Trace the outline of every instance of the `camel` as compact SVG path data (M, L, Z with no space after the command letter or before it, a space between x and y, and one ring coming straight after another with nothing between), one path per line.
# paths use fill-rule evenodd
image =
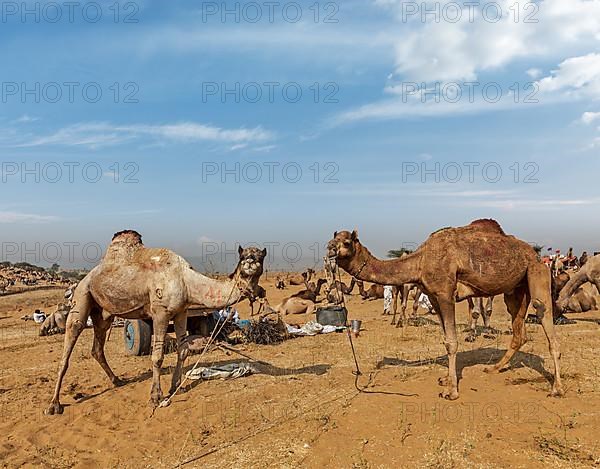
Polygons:
M482 297L467 298L469 312L469 316L471 320L470 324L467 330L469 333L465 339L466 341L471 342L476 341L476 329L478 320L480 315L483 317L484 329L486 331L491 331L490 320L492 313L494 296L492 296L487 298L486 304L484 306L484 298Z
M363 300L371 300L380 299L384 298L384 285L376 284L371 285L368 290L365 290L363 281L358 281L359 292Z
M581 298L581 294L579 294L579 298L573 298L578 296L578 292L583 284L589 282L595 285L596 289L600 292L600 254L589 258L580 269L580 270L573 274L560 291L556 304L557 309L561 313L569 309L570 300L573 299L576 301Z
M317 302L317 298L320 293L323 284L324 284L328 281L322 278L317 281L316 285L313 283L307 284L307 288L293 295L289 298L298 298L302 299L309 300L315 303Z
M104 353L106 334L115 316L127 319L151 319L153 323L153 336L152 353L153 375L151 390L151 403L156 406L163 400L160 378L164 354L164 344L169 322L173 320L179 348L186 335L188 308L220 309L238 302L243 298L252 298L263 270L263 263L267 251L256 248L239 249L240 259L232 278L220 281L205 276L195 271L188 262L170 250L144 247L140 234L130 229L115 234L100 264L91 270L78 285L74 293L72 309L67 319L63 353L53 396L46 413L50 415L63 413L63 407L59 400L60 390L74 346L87 321L88 317L92 318L94 330L92 354L115 387L123 384L108 365ZM171 394L176 390L181 380L182 366L181 354L178 353L177 363L172 377Z
M343 294L347 295L351 295L352 292L354 288L355 284L357 284L356 280L352 277L350 285L348 287L343 281L337 280L335 282L335 287L337 290L341 290Z
M484 330L491 331L490 320L492 313L494 296L488 298L484 307L484 298L482 297L467 298L468 308L468 315L471 321L466 331L470 332L464 340L468 342L472 342L476 340L476 327L480 314L483 318L484 326ZM422 293L422 289L418 286L416 288L415 299L413 303L413 309L412 318L416 318L419 305L419 299ZM428 311L429 314L438 314L430 307Z
M507 308L512 317L513 337L509 348L499 362L485 371L497 373L507 366L510 360L526 341L525 318L528 305L531 300L545 332L554 366L554 377L551 396L563 396L564 392L560 376L560 353L551 312L552 304L549 269L539 261L533 248L527 243L505 233L495 220L483 219L462 227L441 229L435 232L414 252L401 258L384 261L376 258L360 242L356 231L336 232L328 244L328 256L336 259L338 266L357 279L381 284L399 286L409 283L418 283L423 287L440 319L448 357L448 375L439 382L447 388L439 395L450 400L458 399L458 378L456 370L457 338L455 320L455 302L471 297L503 294Z
M302 314L306 313L311 314L315 312L315 302L309 299L292 296L286 298L274 308L267 304L266 307L267 311L285 315L292 314Z
M307 281L305 282L310 282L311 278L315 274L314 270L309 268L304 272L302 274L298 274L288 277L288 283L291 285L296 286L304 284L305 280Z
M413 288L413 285L407 284L399 287L394 285L392 289L393 305L392 303L393 317L390 325L396 325L400 328L402 324L407 322L406 310L408 297L411 288ZM359 288L359 292L362 298L369 301L384 298L384 285L374 284L370 286L368 290L364 290L364 283L360 280L356 282ZM397 306L399 296L401 303L401 319L396 322ZM384 310L383 315L388 313Z
M572 312L579 313L597 309L597 303L595 297L580 286L574 292L568 299L565 308L564 312ZM557 301L561 291L570 279L570 274L563 272L553 279L552 286L552 295L555 302ZM561 313L560 309L555 304L555 309L556 315L560 315Z

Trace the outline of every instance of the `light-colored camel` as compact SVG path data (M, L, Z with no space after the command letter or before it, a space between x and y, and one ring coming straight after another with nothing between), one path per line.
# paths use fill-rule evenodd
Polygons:
M314 313L316 307L314 302L309 299L302 298L296 297L289 297L284 299L281 303L274 307L267 305L266 309L276 313L285 315L292 314L302 314L306 313L310 314Z
M570 300L577 296L581 286L588 282L592 283L599 292L600 290L600 255L595 255L597 256L590 257L581 269L572 275L565 285L558 291L560 292L556 304L558 311L561 313L569 309Z
M153 374L151 393L151 402L157 406L163 398L160 381L166 332L170 321L174 322L178 346L182 343L186 334L188 308L220 309L237 302L243 298L252 297L263 269L263 264L266 251L255 248L239 249L240 259L232 278L220 281L209 278L193 270L190 264L178 255L167 249L147 248L143 245L140 234L134 231L126 230L115 234L101 263L89 272L76 288L73 299L73 307L67 319L64 349L53 396L46 414L59 414L64 411L59 399L61 386L73 348L89 317L92 318L94 329L93 355L114 385L124 384L110 369L104 354L105 338L114 316L130 319L151 319L153 323L153 335L152 352ZM182 366L181 357L178 353L177 364L172 378L171 393L178 387L181 378Z
M512 317L513 337L509 348L499 362L486 371L498 372L508 365L509 361L526 341L525 318L528 305L531 300L547 337L550 351L554 364L554 378L551 395L564 395L560 374L560 359L559 343L554 330L549 269L539 261L533 248L527 243L505 234L498 223L493 220L477 220L464 227L442 229L434 233L413 253L398 259L383 261L376 258L359 241L357 231L336 233L328 245L328 256L337 259L337 264L351 275L358 279L382 284L399 286L409 283L419 283L439 315L448 355L448 376L439 383L448 387L440 396L452 400L458 398L458 378L456 370L457 337L455 322L455 302L471 297L503 294L507 308Z
M296 286L304 284L306 280L306 282L310 282L310 281L315 273L314 270L310 268L300 274L290 275L287 280L290 285Z

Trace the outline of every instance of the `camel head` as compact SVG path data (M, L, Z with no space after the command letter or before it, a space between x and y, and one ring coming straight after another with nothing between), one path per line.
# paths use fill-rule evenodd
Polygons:
M263 272L263 265L267 252L266 248L261 250L260 248L252 247L242 248L240 245L238 249L239 257L239 262L236 271L239 271L243 277L260 277Z
M357 253L359 244L358 235L356 229L351 232L347 231L335 232L332 240L330 240L327 246L328 252L328 257L335 259L340 267L347 266Z

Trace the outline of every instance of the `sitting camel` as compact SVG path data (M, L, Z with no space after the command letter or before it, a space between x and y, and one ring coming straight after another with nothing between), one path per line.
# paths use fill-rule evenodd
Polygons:
M179 348L186 335L188 308L219 309L235 304L243 298L252 298L263 270L263 263L267 251L252 247L239 250L240 259L232 278L221 281L207 277L195 271L182 257L167 249L147 248L143 245L140 233L130 230L115 233L101 263L89 272L76 288L73 299L73 307L67 318L64 349L54 393L46 414L61 414L64 410L59 400L60 390L74 346L88 319L91 315L94 329L92 354L113 384L118 386L124 383L113 373L107 362L104 353L106 334L115 316L127 319L151 319L153 323L153 335L152 352L153 374L151 393L151 402L156 406L163 400L160 377L164 354L164 344L169 322L173 320ZM178 353L177 363L172 377L171 394L176 390L181 380L182 368L181 354Z
M562 308L558 306L558 302L563 290L564 290L571 280L570 274L563 272L553 279L553 299L555 302L555 315L559 315L565 312L571 312L580 313L598 309L595 297L591 294L584 290L582 286L577 286L574 290L568 297L565 295Z
M302 314L306 313L311 314L315 312L315 302L309 299L291 296L286 298L276 306L272 307L267 304L266 307L267 311L285 315L292 314Z
M306 289L292 295L290 298L299 298L311 301L315 303L317 302L317 298L320 293L323 284L327 283L326 279L321 278L317 281L316 285L313 283L308 284Z
M337 280L335 282L335 287L337 290L341 290L343 294L347 295L351 295L352 292L356 283L357 283L355 279L353 278L352 277L350 285L348 287L343 281Z
M445 338L445 343L448 356L448 375L439 382L447 387L441 396L451 400L458 398L458 376L456 370L456 356L458 346L455 321L455 302L471 297L486 297L503 294L507 308L512 317L513 337L509 348L499 362L486 371L498 372L507 366L510 360L526 341L525 317L528 305L532 302L547 338L554 365L554 378L551 395L559 396L564 394L560 374L560 356L559 343L555 333L551 311L552 305L550 273L548 268L538 260L536 252L529 244L505 233L495 220L477 220L466 226L455 228L444 228L434 233L414 252L401 258L385 261L377 259L359 241L357 232L336 232L328 245L328 256L335 259L339 267L358 279L385 285L401 286L407 283L417 283L421 285L439 316Z
M315 272L313 269L309 268L304 272L300 274L293 275L288 277L288 283L291 285L298 286L310 281Z
M396 286L392 286L392 294L393 302L392 306L393 316L391 324L400 327L403 321L407 322L406 311L407 300L410 287L409 285L404 285L399 287ZM368 290L364 290L364 285L362 281L358 280L357 283L361 297L365 300L370 301L384 298L385 294L385 285L374 284L370 286ZM396 323L397 306L399 297L400 297L402 310L401 319ZM384 308L383 315L389 314Z

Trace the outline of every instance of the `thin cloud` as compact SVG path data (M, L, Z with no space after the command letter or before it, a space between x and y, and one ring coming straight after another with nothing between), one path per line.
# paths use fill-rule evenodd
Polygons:
M13 145L17 147L35 147L49 145L74 146L86 146L92 148L119 145L141 140L145 138L153 139L157 143L180 143L213 142L237 145L246 145L250 143L258 143L267 142L274 139L274 134L260 127L228 129L191 122L185 122L173 124L155 125L136 124L132 125L117 125L101 122L99 123L78 123L63 128L51 134L43 136L29 136L27 140Z
M10 211L0 211L0 224L25 223L30 223L34 224L54 222L59 220L59 217L53 216L18 212Z

